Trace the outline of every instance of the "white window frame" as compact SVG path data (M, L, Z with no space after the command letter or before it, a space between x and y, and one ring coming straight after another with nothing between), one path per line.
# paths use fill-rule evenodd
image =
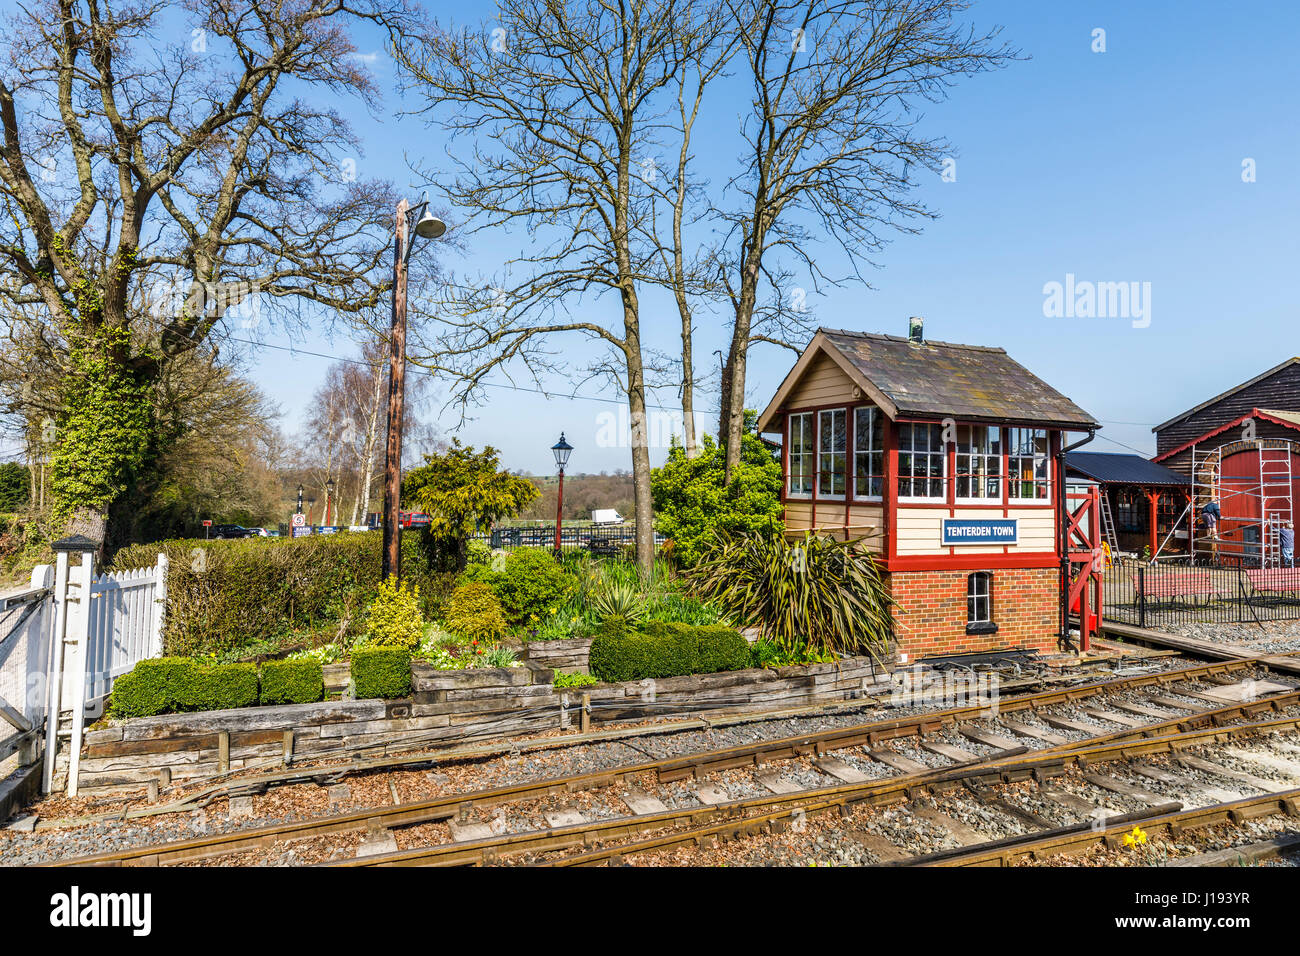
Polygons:
M902 461L905 454L911 459L920 454L932 459L937 455L942 462L941 477L926 475L926 482L937 480L940 482L940 494L936 496L903 495L900 490L897 500L902 503L946 503L948 499L948 483L949 477L947 471L948 450L942 439L942 426L936 423L916 422L899 423L899 444L898 448L899 464L895 481L901 483L905 478L912 482L916 481L914 468L904 475ZM926 428L930 435L939 434L938 452L934 451L928 443L924 451L917 452L914 437L916 428ZM904 429L908 430L913 438L908 448L903 446Z
M1000 426L972 424L957 425L957 440L954 481L954 490L956 503L968 505L1000 505L1003 499L1003 481L1005 477L1001 475L1003 459L1002 431ZM960 485L963 477L978 483L981 488L986 488L990 479L996 482L997 493L992 496L961 496ZM986 438L996 436L997 452L974 451L975 444L973 440L976 431L982 431ZM971 478L973 469L969 468L964 476L961 463L964 456L972 462L978 459L984 466L979 478ZM962 452L962 437L964 431L970 439L968 443L973 451ZM991 462L996 468L996 474L990 474L987 469ZM982 447L989 447L990 442Z
M852 470L853 494L855 500L864 501L879 502L883 500L885 473L884 437L883 432L885 417L882 411L874 406L859 406L854 409L854 449ZM869 490L871 481L879 480L881 487L881 494L859 493L858 485L859 475L858 462L859 456L867 456L869 472L873 457L880 462L879 473L869 473L867 477L867 485ZM866 412L869 418L867 429L868 440L865 449L858 441L858 418Z
M788 471L786 484L787 498L806 500L811 500L816 474L816 434L812 434L812 442L809 450L796 454L793 440L795 420L802 420L801 437L811 428L814 416L811 412L791 413L787 418L787 465ZM810 479L807 492L794 491L794 479L796 474L795 459L806 461L805 467L798 472L801 477Z
M992 624L992 603L991 599L993 573L986 571L977 571L968 575L967 599L967 625ZM979 617L981 600L983 604L983 617Z
M1052 504L1051 447L1051 433L1048 429L1011 427L1008 432L1007 451L1008 502ZM1041 435L1046 448L1043 453L1033 452L1026 454L1019 452L1025 435L1030 436L1031 442ZM1034 479L1021 478L1021 464L1030 460ZM1026 497L1019 494L1022 484L1030 480L1036 493ZM1041 462L1045 476L1039 479L1037 465ZM1040 484L1043 494L1037 493Z
M847 408L838 408L822 409L817 412L815 437L816 449L814 481L816 482L817 500L844 501L848 488L848 452L849 438ZM822 490L821 477L824 470L822 464L823 458L829 456L833 464L836 455L842 459L843 465L840 469L829 469L832 475L838 474L844 484L844 490L838 493ZM822 447L823 423L826 416L830 416L832 437L834 433L834 418L837 414L843 421L843 445L838 450L834 448L827 450Z

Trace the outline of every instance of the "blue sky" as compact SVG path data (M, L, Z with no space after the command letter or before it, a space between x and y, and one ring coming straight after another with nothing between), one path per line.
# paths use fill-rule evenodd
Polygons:
M1300 29L1300 4L1277 2L1239 11L1211 2L975 2L970 18L979 27L1003 25L1005 40L1030 58L961 82L945 102L926 106L923 130L947 137L955 147L956 181L925 174L918 195L941 216L917 236L898 236L866 272L872 288L851 285L808 299L819 325L905 335L908 315L923 315L930 339L999 346L1105 423L1092 451L1154 450L1151 426L1300 352L1297 224L1300 220L1300 86L1293 46ZM617 403L561 398L575 386L556 378L553 397L496 389L459 432L455 414L443 415L441 429L474 445L495 444L508 466L543 473L553 469L548 447L563 429L575 447L570 472L628 469L630 452L605 440ZM359 170L415 186L405 159L438 160L443 139L419 120L388 115L404 105L391 89L392 66L381 52L373 66L387 93L381 117L354 116L367 148ZM1125 318L1053 318L1044 315L1044 285L1078 281L1150 283L1149 326ZM285 427L296 429L329 361L265 349L251 354L251 377L285 410ZM702 172L721 184L737 152L730 137L745 103L725 84L710 102ZM526 238L505 233L479 237L445 264L459 272L492 273ZM764 406L793 361L792 353L768 347L752 354L748 403ZM665 296L643 293L643 318L651 342L672 349L678 333L676 310ZM344 356L356 351L344 334L287 338L272 327L262 334L266 342ZM701 316L696 345L697 364L714 368L727 336L720 316ZM604 298L574 304L586 314L618 321L617 302ZM576 366L594 353L572 338L554 344ZM835 245L828 240L813 252L836 271ZM710 388L696 400L712 422L717 400ZM357 43L363 53L382 51L381 38L362 34ZM468 3L462 16L491 18L491 5ZM1243 160L1254 160L1256 182L1242 182ZM1105 30L1105 53L1092 52L1096 28ZM603 394L590 382L583 394Z

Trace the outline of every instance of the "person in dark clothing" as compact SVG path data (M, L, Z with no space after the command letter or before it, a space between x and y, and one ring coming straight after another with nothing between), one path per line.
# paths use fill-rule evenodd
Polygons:
M1201 510L1206 524L1207 533L1212 537L1216 534L1217 524L1221 516L1219 504L1218 500L1212 500Z

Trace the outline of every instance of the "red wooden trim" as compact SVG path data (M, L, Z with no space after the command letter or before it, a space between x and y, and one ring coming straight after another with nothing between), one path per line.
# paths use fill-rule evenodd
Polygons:
M1059 564L1059 557L1053 552L1035 552L1020 554L988 554L929 555L898 557L892 555L880 561L884 569L891 572L908 571L995 570L1056 568Z
M996 510L1001 506L994 500L984 504L959 502L952 504L936 498L933 502L899 502L898 507L903 509L968 510ZM1011 504L1007 510L1055 510L1055 504ZM1026 499L1026 501L1037 501L1041 499Z
M885 428L884 474L883 478L882 499L885 540L883 544L886 559L892 559L896 554L897 543L898 491L898 424L886 418Z

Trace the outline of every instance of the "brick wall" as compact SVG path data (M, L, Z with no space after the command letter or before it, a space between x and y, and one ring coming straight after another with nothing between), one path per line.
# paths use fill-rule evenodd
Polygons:
M966 634L967 600L967 578L971 571L896 572L887 576L890 589L897 604L895 611L897 650L913 659L930 656L971 653L1022 647L1048 654L1057 650L1058 572L1054 569L992 569L992 619L998 626L997 634Z

